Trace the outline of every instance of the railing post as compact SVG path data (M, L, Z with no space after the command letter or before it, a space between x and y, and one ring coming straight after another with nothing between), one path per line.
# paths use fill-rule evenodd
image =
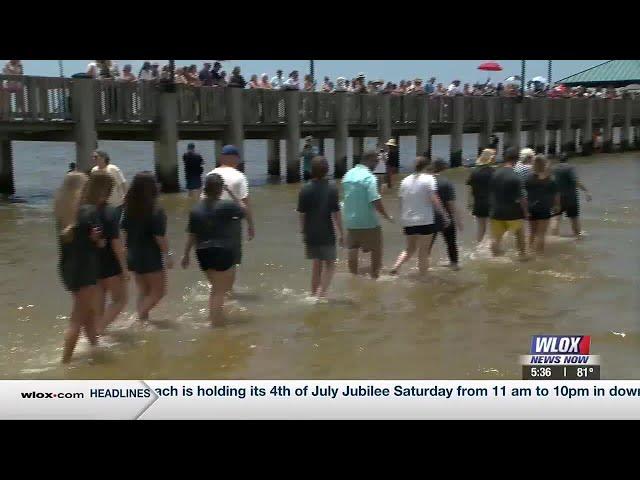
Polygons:
M297 90L284 90L286 118L286 162L287 166L286 179L287 183L295 183L300 181L300 140L301 136L300 119L300 92Z
M621 131L621 147L622 151L630 150L631 129L632 109L632 105L631 98L629 94L625 94L622 100L623 104L623 108L624 116L623 123Z
M161 91L158 97L158 110L157 125L155 131L154 152L156 177L161 186L161 191L165 193L172 193L180 191L178 172L178 160L177 143L178 139L177 120L177 93L173 92Z
M464 125L464 105L465 97L461 95L453 96L453 123L451 129L450 154L450 166L453 168L461 166L462 162L463 137Z
M429 96L420 94L416 96L416 156L425 156L429 157L429 123L430 119L429 114Z
M614 100L610 98L606 98L604 102L605 104L605 113L603 135L603 151L606 153L611 153L613 150L613 128Z
M8 197L15 194L15 189L13 165L11 140L6 136L0 137L0 195Z
M334 168L334 178L342 178L347 170L347 152L348 130L348 119L347 102L349 93L343 92L335 92L335 98L334 109L335 125ZM360 98L354 97L357 102Z
M268 159L267 157L268 167L268 175L280 177L281 176L280 159L280 137L275 138L267 140L267 151Z
M378 102L378 122L377 126L378 132L378 144L384 144L390 140L392 135L391 120L391 98L389 94L380 94L377 96Z
M581 131L581 155L586 156L591 155L593 151L593 99L591 96L585 100L585 116L583 120Z
M227 123L224 130L223 139L224 143L228 145L233 145L239 150L240 154L241 163L238 167L239 170L244 171L245 160L244 157L244 130L243 107L243 98L244 90L239 88L230 87L225 89L225 100L227 115Z
M96 114L95 103L96 87L96 81L92 79L73 79L71 87L73 130L73 134L76 145L76 163L78 171L87 172L91 169L91 154L97 147Z
M493 133L495 122L496 101L500 100L495 97L483 97L482 101L484 108L484 120L479 134L478 145L478 154L480 154L483 150L489 146L489 138Z
M575 150L575 147L572 151L571 144L575 143L575 135L573 138L573 142L572 141L571 132L572 134L571 125L571 99L565 98L560 100L562 104L561 137L560 152L570 154Z
M353 165L361 163L362 156L364 152L364 137L352 137L353 143Z
M545 97L540 97L533 100L537 103L537 111L538 117L535 129L535 151L541 154L545 154L546 146L546 135L549 111L549 100Z
M318 144L318 150L320 155L323 156L325 155L325 140L324 138L320 138L317 140Z
M520 151L521 145L521 135L522 113L523 106L522 102L520 98L512 99L513 102L512 107L512 115L511 126L508 137L508 145L505 141L505 148L512 147Z

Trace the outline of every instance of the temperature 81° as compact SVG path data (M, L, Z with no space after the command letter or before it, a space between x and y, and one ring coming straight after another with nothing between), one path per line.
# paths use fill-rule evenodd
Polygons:
M594 375L595 369L592 367L578 367L576 372L576 376L579 378L587 378Z

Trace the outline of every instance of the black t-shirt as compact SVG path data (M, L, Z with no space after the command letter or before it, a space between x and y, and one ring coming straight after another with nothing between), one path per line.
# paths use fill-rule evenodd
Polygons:
M232 75L228 86L231 87L239 88L243 88L247 85L242 75Z
M473 170L466 183L467 185L471 186L474 203L478 205L488 205L489 201L489 188L492 177L494 173L494 169L489 166L480 166Z
M161 255L160 249L154 237L164 237L166 233L167 216L161 207L156 207L152 214L142 219L129 219L125 212L122 219L121 226L127 233L127 243L128 255L130 258L138 256L153 256Z
M490 187L490 218L498 220L514 220L523 218L523 213L520 201L522 194L522 182L519 176L510 167L501 167L496 170L491 178Z
M200 154L196 152L188 151L183 154L183 159L185 170L185 177L197 177L202 175L203 171L203 160Z
M113 251L111 243L112 239L118 239L120 235L120 219L116 208L106 204L105 206L98 209L98 213L102 228L102 234L106 242L105 247L100 249L99 253L101 268L104 267L106 269L115 262L117 263L117 259Z
M213 81L212 72L209 70L202 69L199 73L199 80L202 82L203 86L211 86Z
M235 201L229 200L219 200L211 204L208 200L202 200L191 209L189 217L187 232L195 235L199 246L216 246L228 248L234 248L239 240L237 232L240 220L244 217L244 213L242 209Z
M390 148L388 152L387 161L388 166L394 167L394 168L398 169L400 164L399 155L399 149L397 148Z
M528 205L530 211L550 211L553 206L555 196L558 190L556 183L552 178L548 177L544 179L540 179L536 174L530 174L525 181L525 186L527 191Z
M570 197L577 196L577 178L574 167L566 163L558 163L553 168L553 176L559 191L562 197Z
M79 207L77 216L76 223L73 229L73 236L71 242L64 242L59 236L60 252L59 264L65 266L67 271L71 272L76 276L93 277L97 277L98 273L98 257L99 249L95 243L91 238L91 230L96 227L103 228L97 209L94 205L85 204Z
M330 213L340 211L338 190L335 184L324 180L312 180L303 186L299 194L297 211L305 214L304 225L304 239L306 244L311 245L331 245L335 244L335 232Z
M444 209L450 214L452 213L449 208L448 203L449 202L455 201L456 196L455 193L455 188L452 182L447 178L441 175L436 175L437 191L439 197L442 203Z

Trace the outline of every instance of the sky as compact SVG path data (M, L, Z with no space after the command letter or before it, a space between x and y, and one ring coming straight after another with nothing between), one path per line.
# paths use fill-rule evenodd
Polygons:
M464 83L484 82L489 75L493 81L498 82L512 75L521 75L521 60L503 60L486 59L482 60L315 60L315 79L320 82L325 75L334 80L339 76L351 79L361 72L369 79L380 79L397 82L402 79L413 79L418 77L426 81L432 76L436 77L438 82L446 84L457 78ZM292 70L297 70L302 74L309 73L309 60L228 60L223 63L223 69L230 73L233 66L240 66L246 81L254 73L259 75L266 72L271 78L277 69L282 69L285 76ZM554 81L584 70L607 60L554 60L552 77ZM59 66L57 60L23 60L25 74L37 76L59 76ZM526 75L527 79L537 76L547 77L547 68L548 60L526 60ZM63 60L64 76L85 71L90 60ZM486 72L477 70L477 66L486 61L497 61L504 69L500 72ZM132 64L134 73L138 72L144 60L116 60L120 68L125 64ZM176 67L195 64L200 68L204 61L212 62L214 60L176 60ZM169 60L156 60L163 66ZM7 60L0 60L2 66Z

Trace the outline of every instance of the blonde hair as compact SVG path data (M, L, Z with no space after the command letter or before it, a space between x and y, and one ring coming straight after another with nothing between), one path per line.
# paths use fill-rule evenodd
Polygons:
M106 200L110 195L114 185L114 180L111 174L110 174L105 171L98 170L91 173L88 181L85 185L82 195L82 204L87 204L98 205L101 200Z
M78 209L84 188L88 180L88 176L81 172L71 172L65 175L63 183L56 193L54 204L54 215L56 220L60 235L63 241L70 242L73 238L73 229L75 225L77 217Z
M477 158L476 163L478 165L487 165L493 163L495 159L496 151L495 149L485 148L487 149L483 149L479 157Z

